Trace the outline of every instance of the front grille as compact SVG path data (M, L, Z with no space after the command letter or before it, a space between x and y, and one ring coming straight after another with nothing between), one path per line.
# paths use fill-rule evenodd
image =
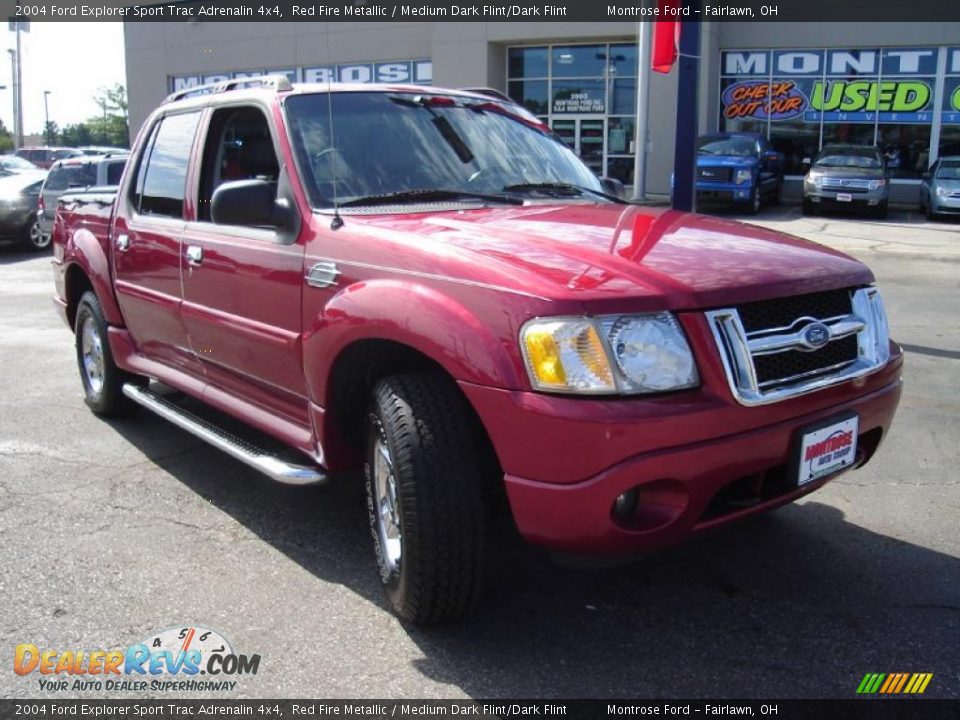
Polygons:
M731 389L739 402L746 405L765 404L808 392L871 372L886 363L889 358L889 342L885 315L878 292L870 287L823 292L744 304L738 307L708 311L706 316L718 345Z
M822 320L851 314L851 303L850 290L844 289L750 303L737 307L744 329L747 333L790 326L796 319L807 316Z
M716 182L729 182L732 176L732 168L722 167L700 167L698 170L698 179L706 180Z
M849 179L841 179L823 178L821 188L826 190L857 193L860 192L868 192L871 180Z
M852 335L829 343L822 349L814 352L788 351L754 357L754 363L758 386L764 388L782 384L788 380L802 375L808 377L821 371L834 370L840 365L856 361L858 356L858 346L856 336Z

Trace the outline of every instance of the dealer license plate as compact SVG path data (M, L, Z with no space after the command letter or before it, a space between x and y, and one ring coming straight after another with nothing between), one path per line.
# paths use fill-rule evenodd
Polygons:
M859 421L858 415L853 416L805 431L801 438L799 458L798 485L800 486L822 477L829 475L853 464L856 456L856 451Z
M849 193L837 193L836 200L840 202L852 202L852 195Z

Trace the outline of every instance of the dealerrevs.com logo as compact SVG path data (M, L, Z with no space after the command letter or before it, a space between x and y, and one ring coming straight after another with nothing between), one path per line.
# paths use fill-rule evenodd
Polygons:
M13 668L16 675L36 677L39 689L45 692L84 691L231 691L238 685L237 676L257 674L261 658L259 654L237 654L228 640L218 632L198 626L173 627L153 634L143 641L124 648L108 649L45 649L31 643L22 643L15 647Z

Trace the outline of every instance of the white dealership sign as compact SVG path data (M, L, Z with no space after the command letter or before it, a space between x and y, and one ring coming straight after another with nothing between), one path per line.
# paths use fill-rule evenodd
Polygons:
M268 75L285 75L293 82L319 83L334 82L357 83L388 83L428 85L432 83L432 61L425 59L358 63L234 71L200 74L170 76L169 81L170 91L178 91L216 82Z

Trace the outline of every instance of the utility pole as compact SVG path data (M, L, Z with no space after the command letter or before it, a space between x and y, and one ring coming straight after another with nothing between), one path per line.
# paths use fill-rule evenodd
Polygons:
M53 142L50 131L50 125L48 101L48 97L52 92L48 90L43 91L44 98L45 120L44 130L45 138L45 143L52 146Z
M24 135L23 128L22 91L22 61L21 34L22 22L16 22L16 69L15 86L17 121L17 148L22 147Z
M17 54L15 49L8 49L11 60L11 74L13 86L12 94L13 112L13 123L12 132L14 145L14 149L18 149L22 146L19 141L18 102L17 62Z

